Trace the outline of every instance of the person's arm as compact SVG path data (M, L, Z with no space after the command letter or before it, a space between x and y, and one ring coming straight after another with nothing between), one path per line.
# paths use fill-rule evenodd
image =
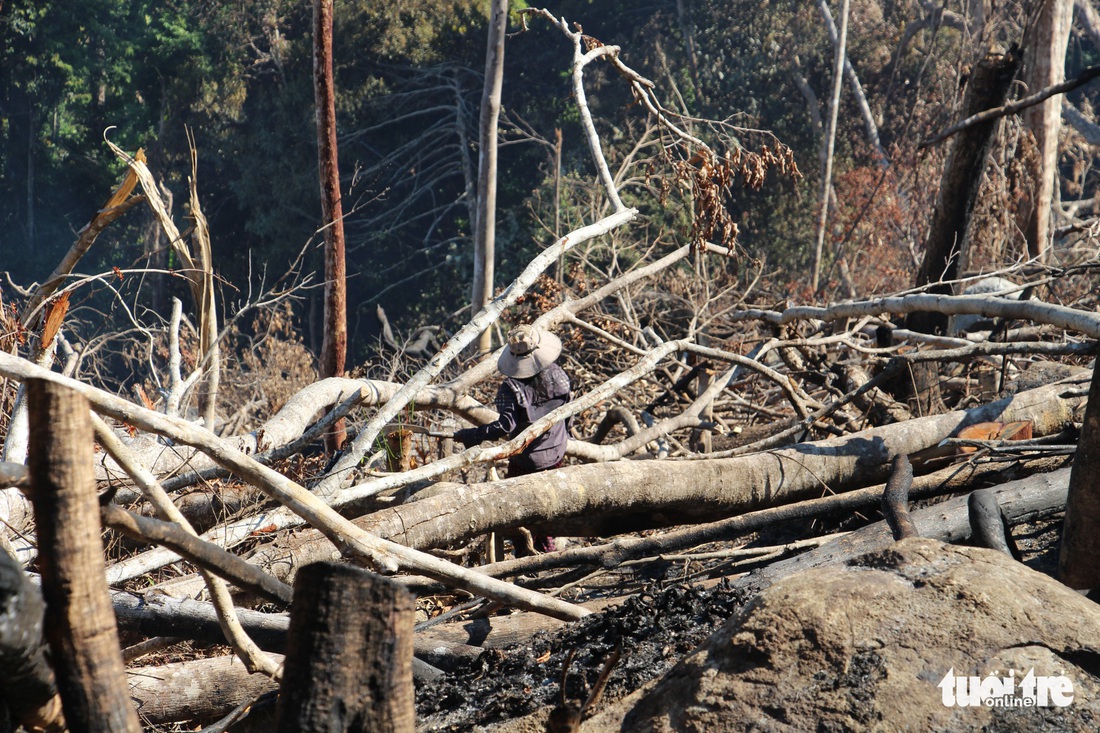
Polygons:
M495 405L498 411L498 419L483 426L462 429L455 432L454 438L460 442L467 448L474 446L486 441L498 439L512 434L518 424L518 415L519 405L514 389L505 381L498 389L495 401Z

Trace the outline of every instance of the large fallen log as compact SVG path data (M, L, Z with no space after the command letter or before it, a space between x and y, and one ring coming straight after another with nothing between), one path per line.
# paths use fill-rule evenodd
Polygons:
M225 715L241 703L264 693L277 691L278 683L263 675L249 673L235 656L222 656L132 669L126 672L130 695L145 725L160 725L184 721L208 720ZM282 655L277 655L274 660L281 663Z
M1077 393L1065 386L1050 385L967 411L958 411L863 431L849 436L733 458L696 461L633 461L573 466L529 476L466 486L451 484L438 493L355 520L356 524L379 536L418 548L443 546L497 530L525 526L563 535L611 535L644 528L713 520L732 515L883 482L888 475L891 456L910 453L935 445L967 425L994 420L1032 420L1036 435L1057 433L1071 420ZM328 558L333 550L320 534L306 531L293 544L262 548L251 555L250 562L285 580L304 563Z

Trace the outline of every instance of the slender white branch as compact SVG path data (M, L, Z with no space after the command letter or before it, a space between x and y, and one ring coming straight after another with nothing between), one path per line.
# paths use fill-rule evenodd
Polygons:
M1084 334L1093 338L1100 338L1100 314L1038 301L1020 301L988 296L954 296L922 293L835 304L827 306L796 306L780 312L751 309L732 314L733 320L760 320L773 325L782 325L802 320L815 320L832 321L891 313L902 314L919 311L935 312L950 315L972 314L1044 323Z
M502 294L492 301L468 323L415 375L382 407L371 418L327 476L313 489L319 496L330 497L339 489L347 472L358 465L374 444L385 425L399 415L418 393L487 328L531 286L542 272L556 261L561 253L576 245L607 233L633 219L636 214L636 209L626 209L617 212L593 224L577 229L540 253Z

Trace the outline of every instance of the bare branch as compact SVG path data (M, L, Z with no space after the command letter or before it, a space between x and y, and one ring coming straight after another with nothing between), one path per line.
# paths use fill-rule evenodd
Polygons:
M970 127L1016 113L1041 103L1047 99L1058 94L1065 94L1084 85L1100 76L1100 65L1087 67L1073 79L1043 89L1036 93L1015 102L981 112L953 125L937 135L920 143L921 149L938 143Z

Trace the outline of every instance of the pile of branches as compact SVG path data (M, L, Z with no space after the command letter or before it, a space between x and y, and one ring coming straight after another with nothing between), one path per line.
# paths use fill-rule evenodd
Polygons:
M602 217L559 238L406 380L329 378L305 386L255 430L229 435L214 433L218 337L211 334L209 246L198 247L192 261L198 344L190 375L183 372L180 307L165 326L168 360L163 403L135 402L68 375L59 284L73 267L62 266L17 325L31 333L35 359L0 352L0 375L12 386L32 378L62 384L85 396L94 413L104 524L132 543L114 547L107 571L115 613L133 659L183 643L228 643L240 664L216 655L180 662L155 680L132 669L131 692L151 724L214 717L242 708L276 686L291 597L289 584L303 565L336 556L397 578L420 595L419 674L423 680L470 665L485 644L506 644L561 623L577 622L654 583L716 582L762 568L835 539L821 532L853 528L835 517L873 514L896 456L910 456L917 469L915 497L957 492L1060 465L1071 452L1091 356L1100 333L1100 315L1090 309L986 294L953 296L916 292L822 306L752 307L753 287L727 274L732 244L695 241L581 288L553 287L544 274L570 250L621 231L638 215L621 198L583 95L583 70L598 59L612 62L685 161L733 159L712 149L655 99L653 85L621 62L617 47L601 45L545 15L574 45L574 91L606 205ZM497 416L487 405L498 353L464 365L461 355L505 314L562 333L577 397L504 443L461 450L431 437L463 423L484 424ZM30 568L37 552L29 504L19 488L27 427L20 394L13 402L5 447L3 515L8 553ZM567 466L541 474L498 480L490 470L558 421L577 418ZM917 310L993 319L991 330L949 337L908 332L892 319ZM505 560L488 536L522 530L577 539L566 550ZM921 416L907 398L913 367L939 364L946 412ZM166 227L169 220L143 161L120 152L133 176L105 211L147 200ZM337 420L358 417L344 451L325 462L305 458ZM1061 510L1065 481L1038 501L1007 512L1018 519ZM1089 278L1095 262L1046 273L1027 285L1056 286L1062 278ZM500 613L503 608L520 612L492 619L492 636L471 631L470 615ZM184 418L187 394L200 394L203 420ZM1027 441L1001 440L1009 423L1027 423ZM960 429L977 424L986 430L959 438ZM950 538L960 531L944 524L935 531ZM792 536L787 521L804 525Z

